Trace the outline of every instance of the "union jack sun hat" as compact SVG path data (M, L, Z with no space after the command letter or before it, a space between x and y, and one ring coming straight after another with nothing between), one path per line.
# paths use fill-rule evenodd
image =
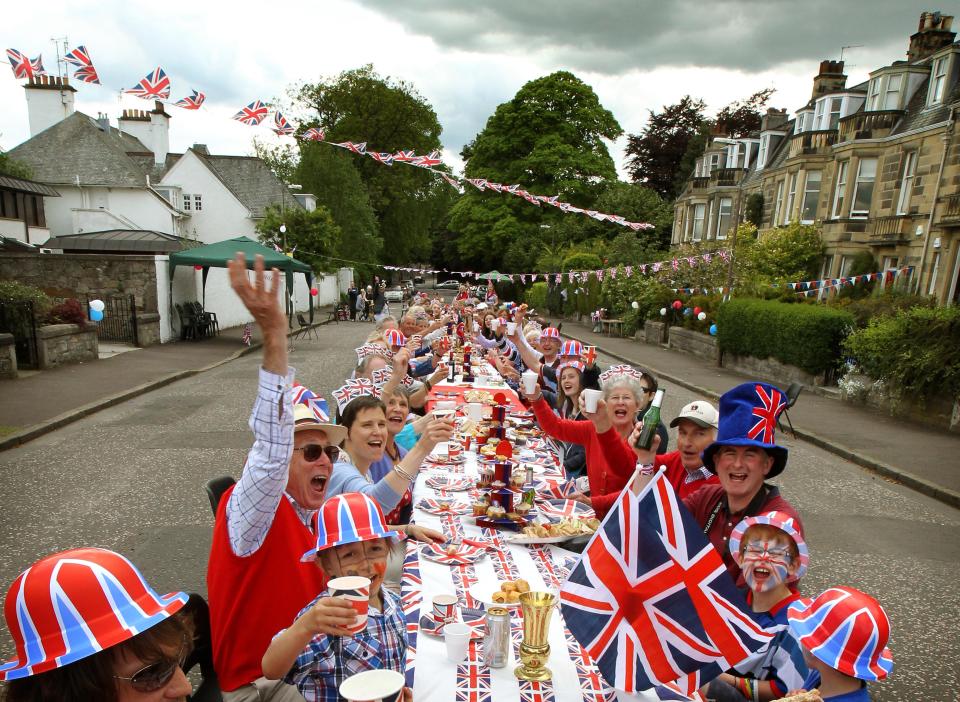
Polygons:
M395 536L400 537L400 533L387 529L382 511L378 503L366 495L358 492L341 494L325 500L317 516L317 546L304 553L301 560L307 562L312 561L319 551L342 545Z
M8 589L3 612L16 649L14 658L0 665L0 680L7 681L27 677L70 664L130 639L165 620L184 607L188 599L187 593L175 592L160 597L148 584L134 565L120 554L99 548L76 548L42 558L18 576Z
M834 587L827 590L813 600L807 599L796 601L787 610L790 631L813 656L842 673L858 679L873 682L883 680L893 671L893 656L887 646L890 633L890 622L881 605L872 597L852 587Z
M786 396L782 391L770 384L759 382L750 382L736 386L722 395L719 402L719 425L717 439L703 452L704 467L715 473L714 454L722 446L753 446L765 449L775 460L767 477L773 477L780 474L786 466L788 450L775 442L775 431L777 419L786 406Z
M729 549L735 562L739 565L741 561L741 542L745 533L750 527L758 524L769 525L782 531L793 540L797 547L799 564L796 574L790 577L787 581L795 581L801 579L806 573L809 562L809 552L805 541L796 526L795 520L790 516L782 512L775 511L764 514L745 518L733 529L729 538Z

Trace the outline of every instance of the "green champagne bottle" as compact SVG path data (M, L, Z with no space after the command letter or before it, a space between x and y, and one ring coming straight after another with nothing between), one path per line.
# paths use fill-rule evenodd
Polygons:
M664 390L658 389L650 406L643 417L643 426L640 434L635 444L638 449L650 450L654 438L657 434L657 429L660 422L660 409L664 394Z

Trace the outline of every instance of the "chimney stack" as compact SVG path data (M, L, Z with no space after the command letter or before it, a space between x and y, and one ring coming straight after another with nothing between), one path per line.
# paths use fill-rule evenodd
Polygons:
M907 54L908 62L913 63L926 58L945 46L953 43L956 33L951 31L953 16L944 15L939 12L923 12L920 17L918 31L911 36Z
M206 144L194 143L191 148L194 151L200 154L206 156L210 156L208 148Z
M818 75L814 78L813 85L812 99L816 99L828 93L844 90L847 76L843 73L844 67L844 61L825 60L821 61Z
M28 110L28 117L31 137L47 129L73 114L74 110L74 98L75 88L69 85L69 79L45 75L30 78L24 87Z
M133 109L124 109L118 121L120 130L138 139L153 153L155 165L164 165L169 149L169 122L170 116L164 111L163 104L156 100L154 109L148 112L143 110Z
M787 121L787 113L786 109L768 108L765 115L761 116L761 132L775 130L783 126Z

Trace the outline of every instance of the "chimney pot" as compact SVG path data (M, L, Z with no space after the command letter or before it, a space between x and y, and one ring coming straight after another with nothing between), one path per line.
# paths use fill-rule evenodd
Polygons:
M907 53L908 62L916 62L926 58L953 42L956 35L951 29L953 16L943 14L939 12L923 12L920 17L918 31L911 36Z

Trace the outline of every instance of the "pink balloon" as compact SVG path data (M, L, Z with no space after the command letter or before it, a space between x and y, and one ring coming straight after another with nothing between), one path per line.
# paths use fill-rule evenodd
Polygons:
M316 297L318 294L318 289L314 288L311 288L310 292L311 296L312 296Z
M672 303L672 307L675 309L679 309L682 307L682 303L680 300L676 300Z
M702 310L701 309L700 307L695 307L693 311L695 316L698 316Z

